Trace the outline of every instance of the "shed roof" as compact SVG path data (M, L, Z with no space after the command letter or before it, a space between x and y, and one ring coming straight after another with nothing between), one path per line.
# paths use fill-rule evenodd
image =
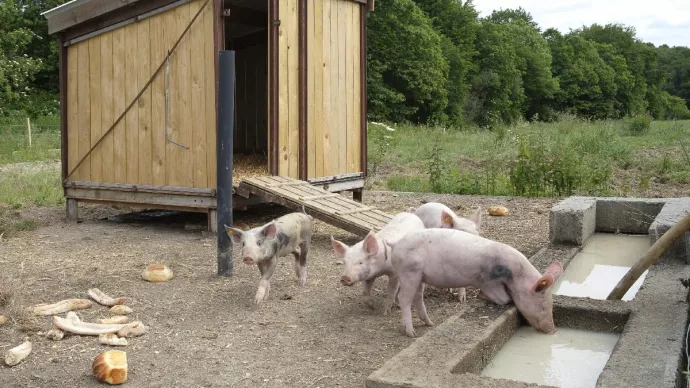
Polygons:
M47 11L42 14L48 20L48 33L53 34L67 29L74 26L116 10L144 0L73 0ZM176 0L171 0L170 4Z

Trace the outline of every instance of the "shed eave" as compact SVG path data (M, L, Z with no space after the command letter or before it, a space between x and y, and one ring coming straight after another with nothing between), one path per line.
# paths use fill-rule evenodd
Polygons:
M139 2L140 0L73 0L69 2L42 13L48 22L48 33L52 35L106 14Z
M60 13L78 6L82 3L87 2L91 0L72 0L68 2L53 8L40 14L45 17L49 20L54 14Z

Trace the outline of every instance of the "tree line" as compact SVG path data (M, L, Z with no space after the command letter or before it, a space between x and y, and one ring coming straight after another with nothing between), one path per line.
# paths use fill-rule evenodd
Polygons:
M566 33L550 28L542 31L529 13L521 8L494 11L491 15L481 18L470 0L379 0L375 11L367 15L368 40L367 59L368 108L370 119L461 127L470 124L486 127L513 123L521 119L555 120L561 112L593 119L614 119L639 115L650 115L657 119L690 119L690 49L683 47L654 46L639 39L633 27L616 24L586 26ZM46 19L39 14L68 0L0 0L0 117L19 111L34 116L58 113L58 76L57 43L54 37L48 35Z
M556 120L559 113L567 113L590 119L616 119L646 114L656 119L690 119L690 50L686 47L655 46L638 39L634 27L615 24L584 26L566 33L550 28L542 31L529 13L521 8L494 11L491 15L481 18L470 0L380 0L374 13L368 13L368 108L372 119L461 127L470 123L486 128L521 120Z

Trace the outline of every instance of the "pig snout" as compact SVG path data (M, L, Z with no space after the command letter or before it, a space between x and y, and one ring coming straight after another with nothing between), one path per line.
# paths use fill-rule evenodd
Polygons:
M352 278L349 276L345 275L341 277L341 284L342 284L346 286L350 286L354 284L354 282Z
M254 259L252 257L246 256L243 258L243 262L248 265L250 265L254 264Z
M528 320L535 329L540 332L549 335L554 335L557 331L556 327L551 319L543 320L536 319L534 320Z

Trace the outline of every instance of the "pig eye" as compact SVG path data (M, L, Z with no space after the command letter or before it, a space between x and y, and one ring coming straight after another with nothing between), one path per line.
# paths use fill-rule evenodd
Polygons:
M261 242L260 240L256 242L257 246L261 246L262 244L262 240Z
M362 265L363 263L363 261L359 261L359 264Z

